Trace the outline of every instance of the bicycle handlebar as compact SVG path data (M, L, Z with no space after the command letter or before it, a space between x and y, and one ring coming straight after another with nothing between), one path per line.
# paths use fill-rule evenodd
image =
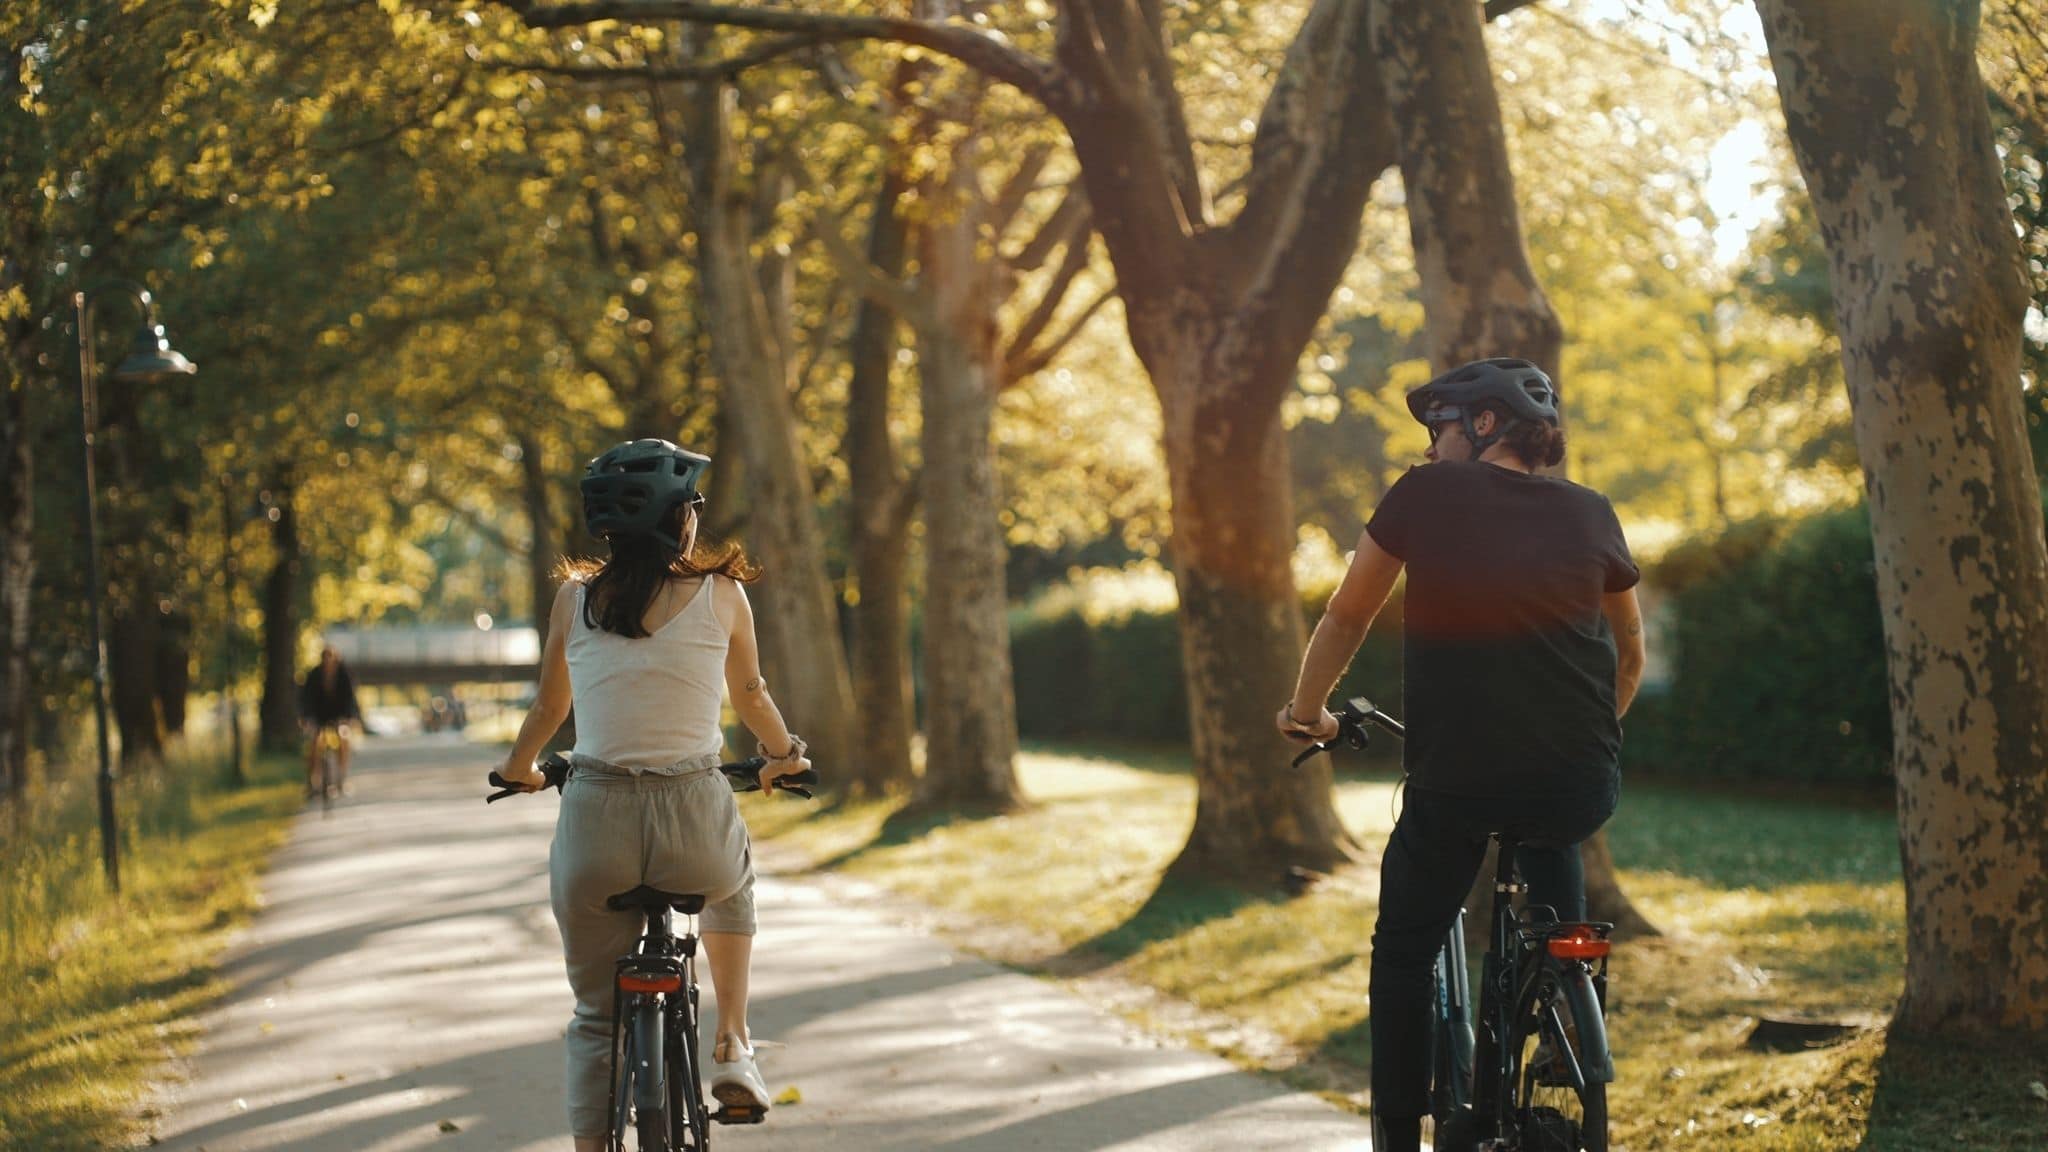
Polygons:
M1338 733L1328 740L1312 744L1292 760L1292 767L1298 767L1317 754L1331 751L1341 745L1356 750L1363 750L1371 744L1370 732L1365 726L1368 721L1397 737L1405 738L1405 725L1377 709L1367 698L1354 697L1333 713L1339 724Z
M758 772L769 762L765 757L755 756L738 762L722 764L717 766L735 792L760 791ZM780 777L772 782L774 787L809 800L821 782L820 773L813 767L795 775ZM537 765L544 779L542 786L532 791L559 790L569 776L570 762L558 752L550 755ZM485 797L488 804L507 797L526 793L528 789L514 786L497 771L492 769L487 778L488 784L498 790Z

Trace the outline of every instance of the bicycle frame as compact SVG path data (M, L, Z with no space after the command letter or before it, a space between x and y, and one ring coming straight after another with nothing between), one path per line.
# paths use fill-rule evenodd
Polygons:
M708 1116L698 1083L699 1065L697 1049L699 996L694 963L698 939L693 929L676 936L672 908L650 908L645 911L646 927L634 951L616 961L612 1056L607 1107L611 1130L607 1145L608 1152L625 1152L625 1134L628 1130L628 1104L639 1111L665 1111L675 1135L689 1134L691 1150L708 1148ZM625 1081L617 1062L627 1054L633 1062L630 1099L622 1099L618 1090Z
M1583 958L1560 958L1548 946L1561 930L1591 928L1603 945L1609 925L1562 924L1548 906L1513 907L1514 897L1529 891L1515 870L1515 842L1499 842L1488 952L1483 956L1471 1108L1472 1134L1483 1149L1491 1141L1519 1135L1512 1088L1523 1073L1521 1051L1506 1043L1519 1020L1546 1013L1551 1030L1559 1036L1566 1032L1555 1006L1556 995L1570 999L1578 1051L1562 1045L1558 1054L1575 1086L1581 1090L1590 1082L1612 1082L1614 1075L1603 1021L1607 962L1604 947L1596 969ZM1439 964L1455 955L1458 972L1464 971L1463 910L1448 933ZM1454 1028L1463 1022L1453 1014L1449 1022Z

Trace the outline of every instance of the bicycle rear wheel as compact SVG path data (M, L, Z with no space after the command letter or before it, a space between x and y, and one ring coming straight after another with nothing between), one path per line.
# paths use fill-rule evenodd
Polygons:
M1510 1085L1510 1114L1519 1132L1521 1152L1608 1152L1607 1085L1580 1062L1577 1035L1583 1030L1604 1035L1604 1023L1596 1018L1579 1021L1576 1012L1598 1013L1598 1007L1567 994L1554 969L1546 967L1533 979L1517 1010L1508 1043L1514 1072Z
M326 745L323 739L321 754L321 788L323 813L331 811L338 786L338 777L337 754L333 748Z
M632 1059L629 1063L630 1091L639 1152L676 1152L677 1146L673 1137L667 1080L668 1058L665 1052L665 1014L651 996L633 1007L628 1027L632 1048Z

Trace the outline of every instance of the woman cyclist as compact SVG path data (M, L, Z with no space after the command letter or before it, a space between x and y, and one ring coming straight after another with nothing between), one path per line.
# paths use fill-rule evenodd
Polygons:
M1389 489L1360 538L1354 559L1309 643L1294 695L1275 720L1282 733L1298 741L1334 737L1338 722L1322 705L1405 567L1404 674L1406 800L1384 856L1370 973L1374 1152L1414 1152L1420 1147L1420 1119L1427 1111L1430 970L1436 953L1481 865L1490 832L1516 835L1531 902L1553 906L1564 921L1584 919L1584 880L1578 845L1603 825L1618 803L1620 719L1634 695L1645 658L1635 589L1639 574L1612 508L1604 495L1535 470L1562 462L1564 446L1555 390L1546 375L1526 360L1492 358L1458 367L1409 393L1407 406L1430 433L1429 464L1412 469Z
M762 785L808 770L804 742L789 732L761 677L752 613L742 586L757 576L736 545L708 553L697 550L699 481L710 460L658 438L621 444L592 461L581 484L587 529L610 544L608 561L570 561L552 610L539 691L500 775L531 792L545 783L533 760L575 706L578 734L550 856L551 898L577 1006L567 1034L568 1105L576 1152L600 1152L605 1136L615 959L631 950L643 925L636 913L607 910L607 897L645 884L668 892L703 894L702 937L718 1005L711 1092L720 1102L765 1111L770 1103L747 1028L748 981L755 917L749 837L725 777L716 771L724 744L720 726L721 676L737 714L771 758L760 774Z

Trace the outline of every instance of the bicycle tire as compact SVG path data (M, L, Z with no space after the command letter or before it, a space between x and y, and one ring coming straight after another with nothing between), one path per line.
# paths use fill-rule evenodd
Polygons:
M1448 986L1451 958L1447 950L1439 952L1432 976L1432 1070L1430 1106L1432 1145L1438 1152L1474 1152L1478 1144L1473 1119L1474 1038L1470 1019L1456 1019Z
M1518 1152L1608 1152L1607 1084L1596 1077L1582 1076L1583 1085L1543 1083L1532 1058L1540 1044L1548 1044L1554 1050L1572 1047L1566 1034L1558 1030L1558 1023L1569 1019L1574 1007L1555 971L1547 966L1532 978L1513 1015L1508 1049L1513 1055L1513 1077L1507 1087Z
M664 1031L667 1023L661 1007L649 996L633 1007L629 1029L632 1038L633 1058L628 1067L638 1152L675 1152L666 1079L667 1061Z
M335 751L326 745L323 738L321 753L321 787L323 814L332 812L335 793L338 787L337 776L337 757Z

